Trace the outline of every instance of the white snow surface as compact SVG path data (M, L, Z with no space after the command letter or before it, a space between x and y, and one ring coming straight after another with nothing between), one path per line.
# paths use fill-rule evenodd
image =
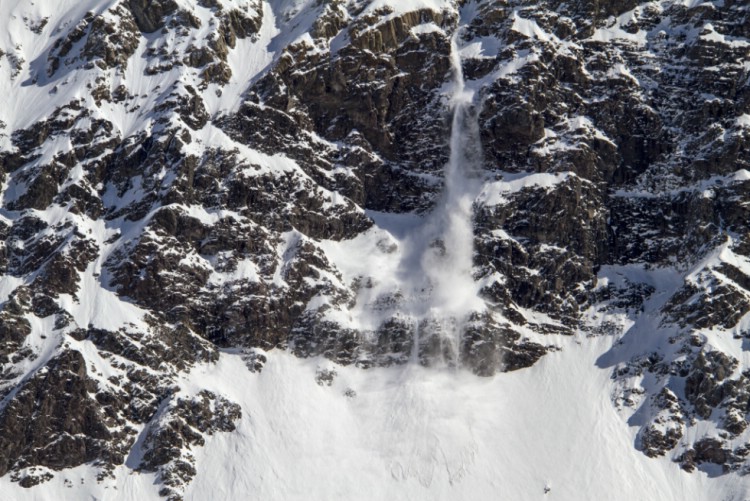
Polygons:
M211 436L204 447L195 449L198 474L186 491L186 500L266 499L271 500L418 500L549 500L721 500L741 501L747 493L747 481L731 476L711 479L703 472L688 474L667 458L650 459L633 448L636 428L629 428L609 399L612 383L607 370L597 367L597 358L612 347L611 337L589 338L554 338L562 351L552 352L530 369L483 379L462 371L427 369L414 365L366 370L336 366L323 359L302 359L274 350L261 374L249 372L238 355L223 352L217 364L199 366L181 380L182 394L206 388L241 404L243 415L236 431ZM86 466L57 473L52 481L26 490L4 477L0 484L5 500L94 500L143 501L160 499L153 475L134 472L123 466L115 470L115 478L98 482ZM315 374L319 368L334 369L338 372L331 387L316 385Z
M499 181L489 182L485 184L477 200L482 203L488 206L500 205L509 202L507 196L525 189L532 189L537 188L546 189L550 189L576 175L571 172L563 172L561 173L529 173L507 174Z

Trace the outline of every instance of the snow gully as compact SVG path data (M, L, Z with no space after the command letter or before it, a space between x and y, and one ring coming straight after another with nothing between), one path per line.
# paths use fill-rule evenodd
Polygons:
M450 59L453 76L453 86L450 98L452 117L449 160L445 167L443 193L429 223L430 243L422 258L422 268L432 288L430 305L425 324L426 330L437 336L440 342L440 356L450 365L459 366L461 337L471 314L484 309L484 303L478 296L478 288L472 274L474 246L473 215L473 204L481 188L480 176L482 152L478 124L478 111L474 101L474 92L467 88L464 79L459 44L460 28L452 35ZM415 343L424 342L426 336L415 333Z

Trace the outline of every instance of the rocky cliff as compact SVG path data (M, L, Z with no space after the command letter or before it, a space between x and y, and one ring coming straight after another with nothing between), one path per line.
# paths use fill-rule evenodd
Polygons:
M750 376L746 353L750 334L750 11L743 1L449 0L93 0L85 2L9 1L0 6L0 182L0 472L29 488L68 468L91 464L104 480L120 466L157 475L161 495L177 500L200 468L193 453L212 434L230 434L245 416L237 402L183 381L193 368L234 352L258 372L272 349L366 369L410 363L472 371L478 378L528 368L555 348L558 336L613 340L596 364L613 379L612 406L639 431L633 447L652 457L665 455L689 471L748 472ZM467 238L434 230L456 212L447 201L456 184L445 165L463 164L462 179L470 179ZM443 284L435 270L452 268L457 244L470 249L469 289ZM469 98L463 114L456 120L457 75Z

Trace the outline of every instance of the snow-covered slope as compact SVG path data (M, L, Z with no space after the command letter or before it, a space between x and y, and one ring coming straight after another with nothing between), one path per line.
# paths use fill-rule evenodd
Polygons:
M635 429L627 426L608 398L613 386L607 372L595 367L597 355L608 348L611 340L580 337L558 339L561 350L547 356L531 369L480 379L465 371L425 369L415 364L367 371L334 365L322 359L299 359L278 351L271 354L262 374L249 373L237 354L222 354L219 363L196 367L180 384L187 390L208 389L242 404L243 416L234 432L209 436L204 447L195 450L198 473L184 494L187 499L391 499L400 500L423 499L550 499L673 500L744 500L747 486L740 477L686 473L669 460L651 460L633 448ZM152 474L133 474L125 464L115 470L116 478L98 481L85 466L63 471L46 483L24 491L5 478L1 487L18 499L158 499L159 484ZM336 372L330 382L319 378L326 371Z
M159 0L7 1L0 6L0 483L13 499L249 498L292 499L743 499L749 496L750 412L750 236L748 142L750 126L750 12L742 3L663 0L647 2L436 0Z

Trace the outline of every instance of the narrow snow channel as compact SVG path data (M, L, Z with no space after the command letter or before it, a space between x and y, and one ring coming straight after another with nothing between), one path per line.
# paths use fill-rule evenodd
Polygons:
M433 212L422 219L421 223L402 235L390 231L392 237L397 239L401 258L395 273L398 278L397 287L404 296L398 308L401 313L413 319L414 329L413 335L416 343L435 335L439 336L442 347L441 352L445 362L455 368L458 364L459 342L467 320L471 313L485 310L484 302L478 297L478 286L472 275L474 246L473 221L473 205L482 188L479 176L481 164L481 147L473 91L467 88L464 81L457 31L452 37L450 58L453 81L449 100L452 116L449 144L450 156L444 172L444 188Z

